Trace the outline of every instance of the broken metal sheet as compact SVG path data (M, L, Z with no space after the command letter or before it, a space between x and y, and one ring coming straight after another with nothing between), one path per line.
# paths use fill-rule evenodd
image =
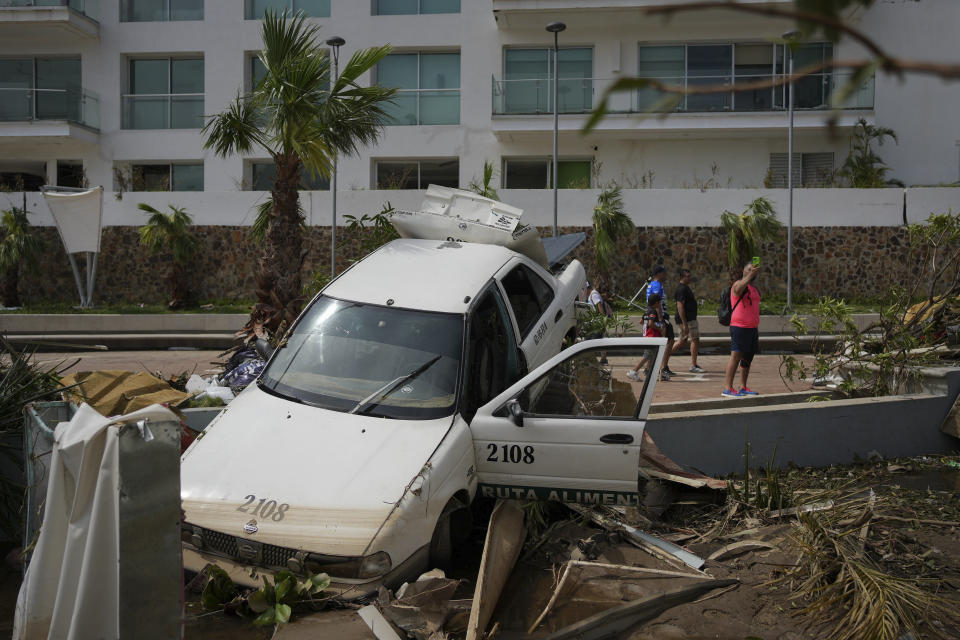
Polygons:
M505 585L518 558L527 533L524 522L525 514L521 505L515 500L498 500L490 519L476 585L466 636L466 640L478 640L482 638Z
M679 546L635 528L612 517L604 515L591 508L573 504L566 504L567 507L584 516L599 525L610 530L619 530L623 533L625 540L650 552L657 556L669 561L671 557L699 571L705 565L705 560Z
M712 489L723 490L727 489L727 481L687 471L661 452L648 432L644 430L642 438L640 452L640 469L650 477L663 479L697 488L705 486Z
M367 605L356 612L373 633L378 640L403 640L375 605Z
M670 608L693 600L714 589L737 584L736 579L711 579L664 594L627 603L589 617L553 633L544 640L602 640L608 638L620 637L624 631L637 624L654 618Z
M392 599L382 586L379 591L378 604L384 616L394 624L419 640L426 640L446 631L447 623L453 612L450 605L452 596L462 581L443 577L443 573L435 570L423 575L414 583L405 583L399 590L396 598Z

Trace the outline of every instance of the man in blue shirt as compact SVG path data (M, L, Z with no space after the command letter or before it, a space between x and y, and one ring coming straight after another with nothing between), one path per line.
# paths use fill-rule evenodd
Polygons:
M661 371L667 378L677 375L669 369L668 364L673 347L675 335L673 327L669 322L669 316L667 310L667 297L663 282L666 276L666 271L665 267L661 265L657 265L653 270L652 279L647 288L646 295L648 302L651 295L655 293L660 295L662 315L664 321L663 334L668 340L662 363Z

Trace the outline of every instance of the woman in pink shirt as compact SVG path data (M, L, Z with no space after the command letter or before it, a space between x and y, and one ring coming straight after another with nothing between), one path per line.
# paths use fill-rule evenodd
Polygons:
M725 370L725 381L722 397L743 397L757 394L747 387L747 381L752 360L760 351L758 334L760 299L760 293L752 284L759 272L759 268L751 263L744 267L741 279L732 284L731 293L732 316L730 325L731 345L731 354ZM740 368L741 389L735 391L732 386L738 364Z

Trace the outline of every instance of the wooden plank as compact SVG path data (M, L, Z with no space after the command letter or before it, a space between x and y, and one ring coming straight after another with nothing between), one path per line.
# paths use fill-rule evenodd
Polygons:
M466 640L478 640L482 638L508 578L519 556L527 532L524 523L524 511L518 502L513 500L498 500L492 513L487 533L467 629Z

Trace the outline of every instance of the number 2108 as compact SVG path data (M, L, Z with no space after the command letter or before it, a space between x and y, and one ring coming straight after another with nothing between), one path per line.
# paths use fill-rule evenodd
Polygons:
M235 510L264 518L269 518L278 522L283 520L287 510L289 509L289 504L285 503L278 504L275 500L260 499L258 504L254 507L252 511L248 511L249 506L257 499L255 495L250 494L245 497L246 502Z
M489 452L487 460L492 462L519 463L531 464L535 461L534 452L534 447L529 445L522 447L519 445L511 445L490 443L486 445Z

